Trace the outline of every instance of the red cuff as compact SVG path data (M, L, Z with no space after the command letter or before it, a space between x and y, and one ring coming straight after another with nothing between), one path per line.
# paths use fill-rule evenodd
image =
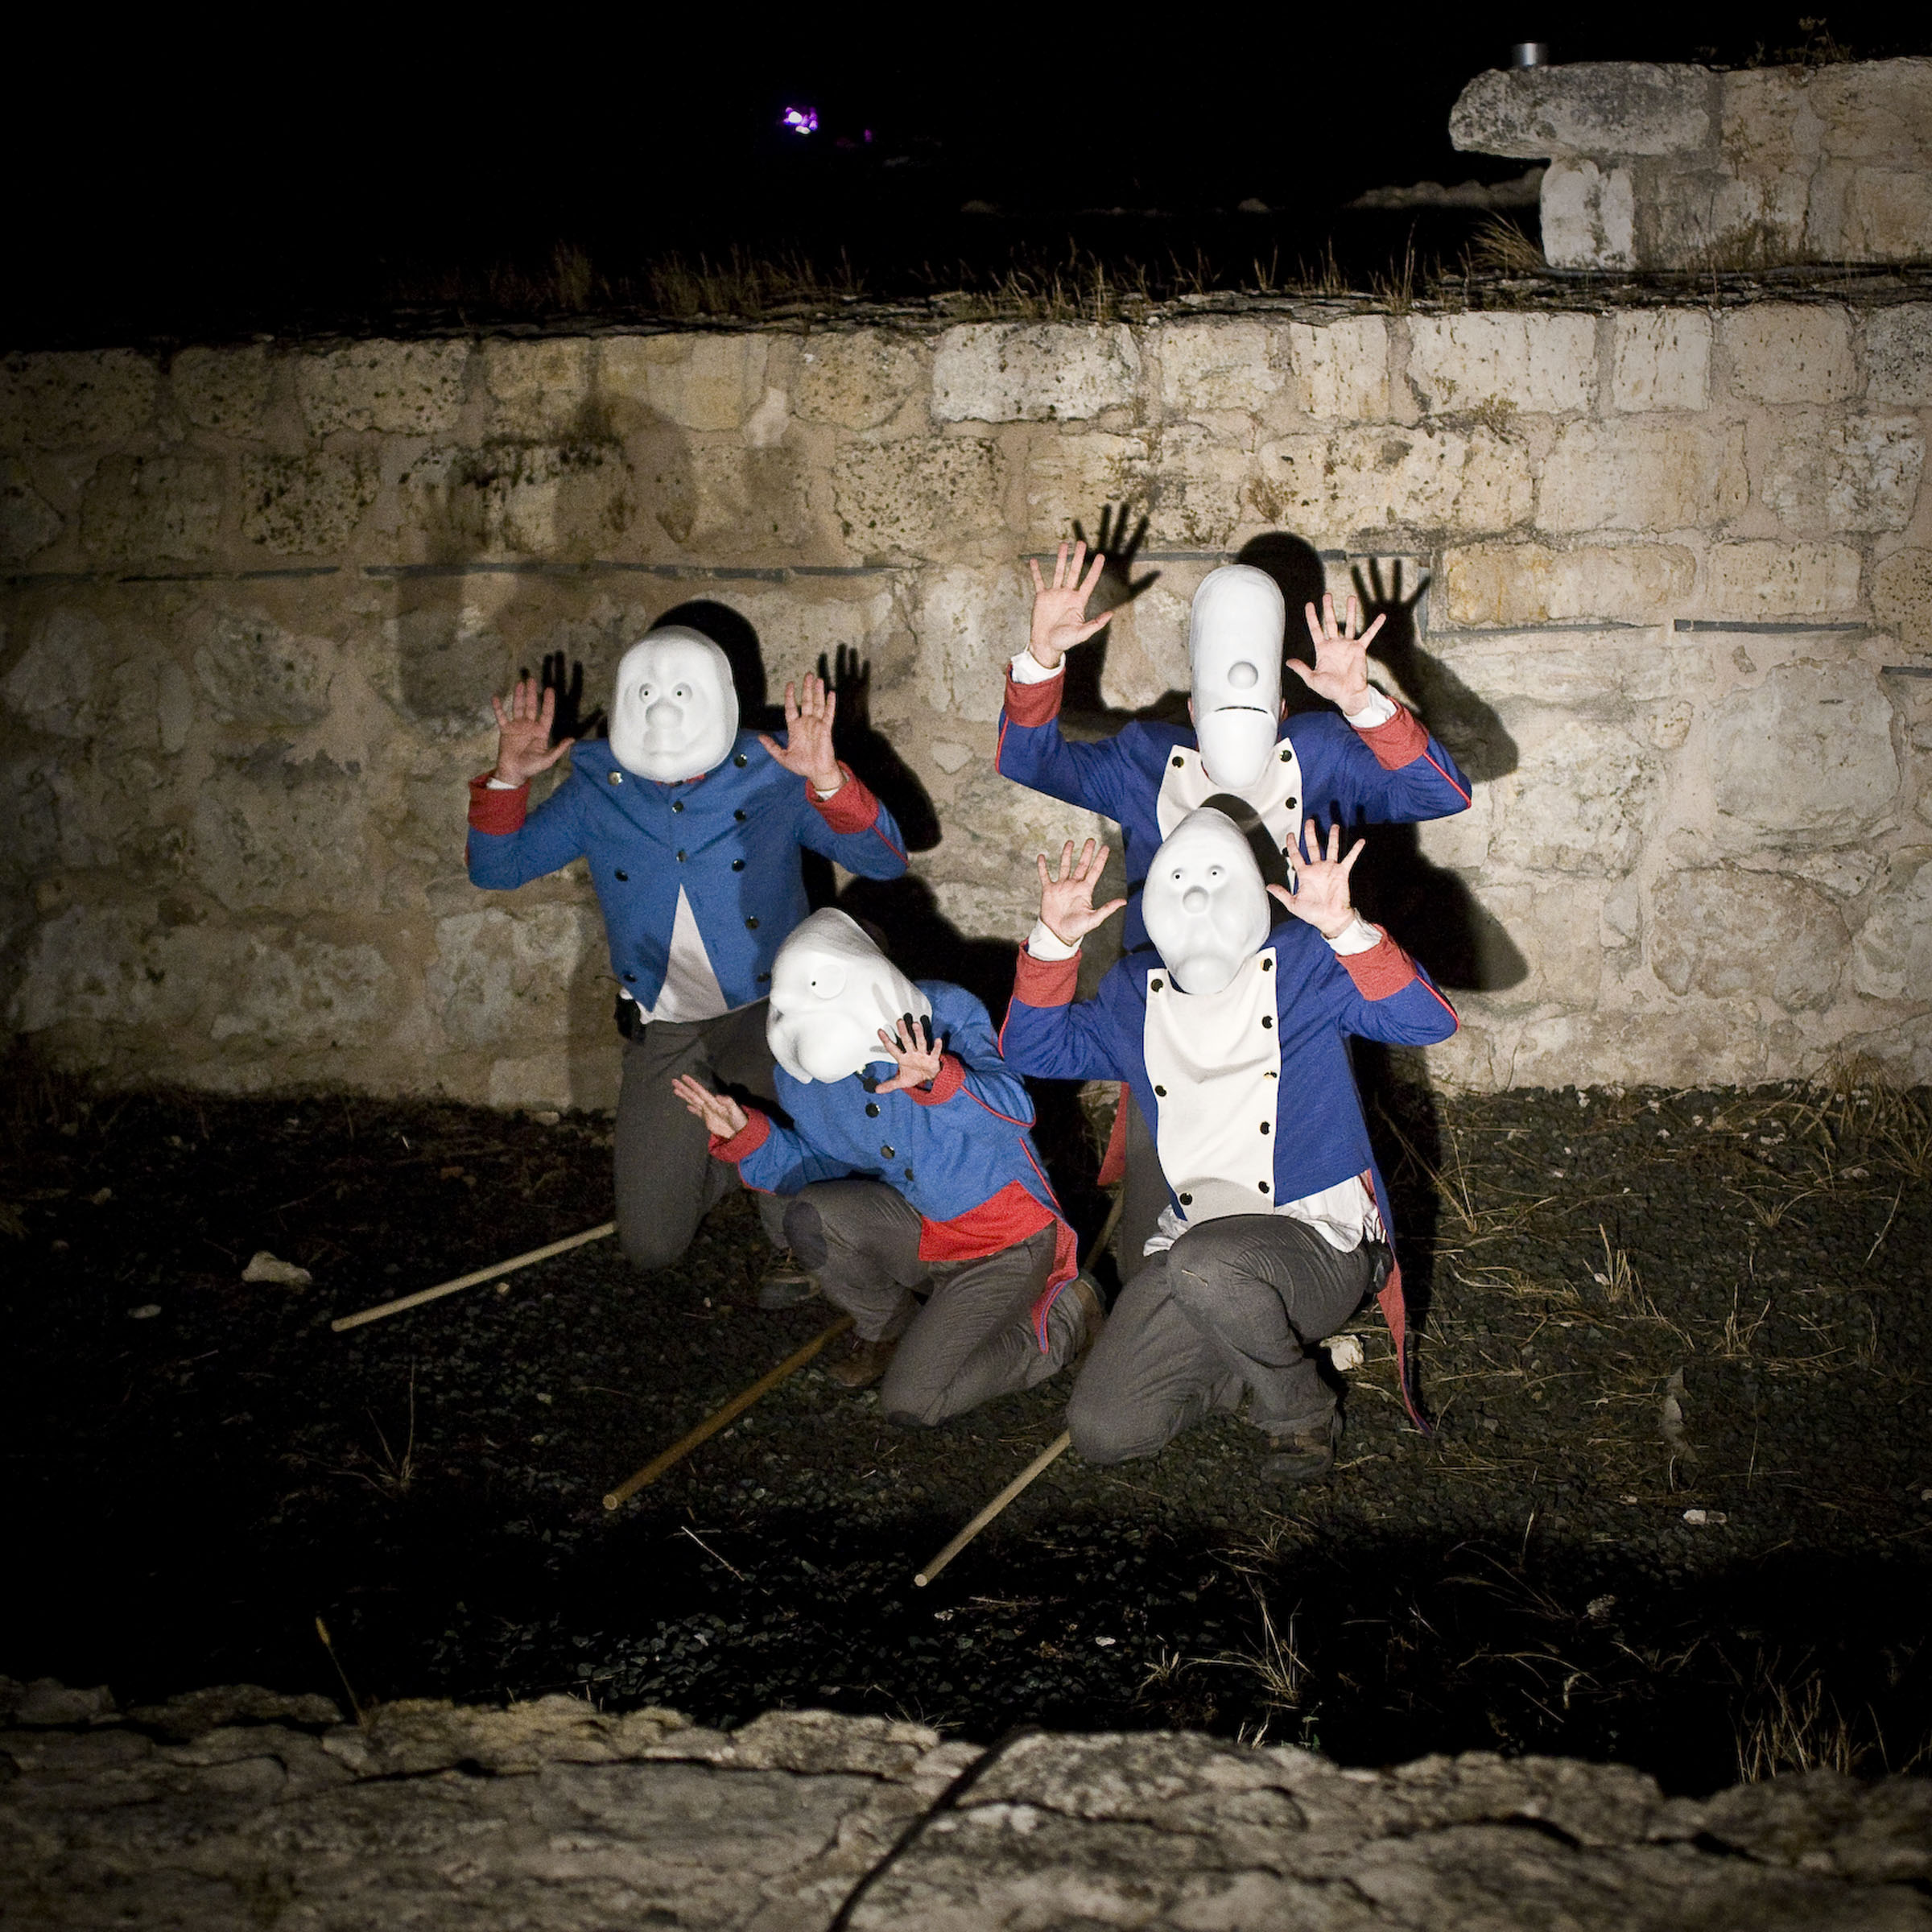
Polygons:
M757 1150L769 1136L771 1125L769 1118L756 1108L744 1108L747 1117L746 1125L729 1140L711 1136L708 1147L713 1157L735 1165Z
M830 798L821 798L809 778L806 782L808 799L834 832L844 834L865 832L875 824L879 811L877 800L869 787L842 762L838 766L844 782Z
M1364 998L1381 1000L1400 992L1418 976L1411 958L1380 927L1382 937L1376 946L1362 952L1337 956Z
M530 793L527 782L513 789L493 788L489 784L490 773L474 777L469 782L469 825L472 829L492 835L505 835L519 831L526 820Z
M1018 956L1013 996L1019 1002L1038 1008L1071 1004L1076 989L1080 957L1078 952L1063 961L1038 961L1023 946Z
M915 1087L906 1090L912 1100L919 1104L930 1106L939 1104L952 1097L964 1083L965 1070L962 1062L948 1052L942 1055L940 1068L928 1087L924 1088Z
M1065 683L1063 664L1061 674L1039 683L1022 684L1016 681L1008 668L1004 701L1005 714L1012 723L1022 727L1037 727L1053 721L1061 709Z
M1428 735L1411 712L1397 703L1394 716L1379 725L1359 730L1358 734L1385 770L1400 770L1424 754L1428 743Z

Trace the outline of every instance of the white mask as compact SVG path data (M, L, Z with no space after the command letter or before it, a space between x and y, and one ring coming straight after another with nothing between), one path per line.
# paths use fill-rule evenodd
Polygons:
M1215 569L1203 580L1192 602L1189 639L1193 716L1203 766L1215 783L1237 791L1259 778L1276 744L1282 712L1282 681L1286 614L1283 595L1273 578L1253 566L1234 564Z
M1203 806L1183 818L1156 852L1144 886L1143 910L1147 933L1177 985L1187 994L1212 994L1225 989L1245 962L1258 952L1274 922L1269 896L1249 842L1224 812Z
M608 733L613 757L627 772L660 782L683 782L697 778L720 763L735 743L739 720L738 702L728 658L716 645L696 630L671 625L653 633L626 650L618 666Z
M931 1003L847 914L832 907L811 914L785 939L774 959L767 1026L767 1040L778 1064L799 1081L832 1083L861 1071L872 1062L893 1063L877 1037L881 1028L890 1034L903 1015L930 1020Z

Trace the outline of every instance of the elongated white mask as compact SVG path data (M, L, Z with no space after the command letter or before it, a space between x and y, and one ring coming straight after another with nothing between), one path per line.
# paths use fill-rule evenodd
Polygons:
M1203 766L1215 783L1237 791L1259 778L1276 745L1281 716L1286 608L1282 593L1273 578L1253 566L1234 564L1216 568L1203 580L1192 602L1189 641L1194 721Z
M738 701L728 659L717 645L694 629L672 625L650 634L626 651L619 663L608 731L613 754L626 771L662 783L696 778L720 764L733 748L739 725Z
M848 914L832 907L810 914L782 943L774 960L767 1025L767 1041L779 1066L799 1081L835 1082L861 1071L872 1062L894 1063L877 1038L881 1027L890 1033L903 1015L930 1020L931 1003Z
M1244 963L1257 952L1274 921L1262 877L1249 842L1224 812L1203 806L1183 818L1156 852L1144 887L1143 913L1149 936L1178 986L1189 994L1212 994L1225 989Z

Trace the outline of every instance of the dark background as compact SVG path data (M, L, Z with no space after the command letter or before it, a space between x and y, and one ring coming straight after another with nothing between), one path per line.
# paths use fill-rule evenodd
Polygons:
M1274 9L1265 14L941 11L637 11L617 19L547 13L251 16L207 27L156 14L130 25L81 14L11 54L10 270L0 303L0 343L9 347L513 320L657 307L650 270L668 258L781 262L875 297L920 296L1084 255L1149 275L1153 291L1290 277L1333 249L1343 275L1361 285L1410 246L1452 260L1479 218L1465 212L1346 213L1363 189L1423 179L1505 180L1525 163L1455 153L1445 124L1460 87L1525 37L1547 40L1553 59L1763 60L1801 49L1813 57L1932 51L1921 10L1865 4L1816 18L1778 8ZM786 105L815 107L819 130L803 138L778 126Z

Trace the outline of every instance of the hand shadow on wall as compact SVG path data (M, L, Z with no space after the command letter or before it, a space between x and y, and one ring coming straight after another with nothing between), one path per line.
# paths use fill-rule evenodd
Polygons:
M1113 613L1136 600L1157 581L1162 573L1151 570L1137 580L1133 576L1135 559L1147 536L1150 518L1144 513L1129 536L1129 506L1125 503L1103 506L1096 536L1090 544L1105 558L1102 575L1085 607L1088 618ZM1105 716L1109 709L1101 695L1102 679L1111 633L1111 625L1067 654L1062 710L1077 716ZM1075 539L1088 542L1083 523L1076 518L1071 525Z

